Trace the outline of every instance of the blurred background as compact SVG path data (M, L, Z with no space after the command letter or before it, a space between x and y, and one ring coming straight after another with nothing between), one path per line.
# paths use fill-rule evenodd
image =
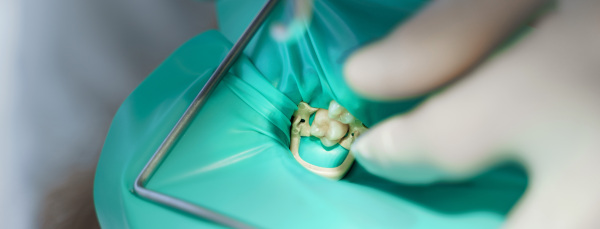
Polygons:
M179 46L196 35L218 27L213 1L117 0L91 1L63 0L0 0L0 159L0 228L99 228L94 209L92 194L94 174L98 158L112 118L122 102L142 80ZM540 170L535 179L542 180L534 190L512 215L514 225L547 225L559 228L574 228L563 225L597 225L598 195L600 187L596 181L598 154L599 118L598 93L598 40L597 24L600 6L597 1L561 1L556 5L549 4L548 12L533 6L547 1L506 1L522 10L523 19L547 17L517 47L489 60L443 95L447 99L430 106L428 112L419 114L422 133L435 133L433 142L421 141L403 128L389 127L402 131L390 133L409 139L396 147L431 148L420 143L427 143L440 151L429 158L447 158L462 162L481 155L459 153L466 152L483 152L480 142L491 145L490 149L503 144L513 145L524 152L518 152L529 167ZM422 53L418 47L414 53L381 46L361 61L367 67L355 69L358 86L372 83L374 92L382 92L380 85L391 85L389 92L401 91L395 85L407 85L412 89L419 74L388 74L389 70L403 70L396 62L410 56L410 63L425 63L412 69L441 69L455 75L448 78L431 78L436 87L461 74L437 66L429 57L440 57L436 61L461 60L457 54L472 53L460 64L447 66L469 68L485 55L485 45L470 45L475 37L479 43L486 41L490 51L514 25L506 18L516 18L511 7L496 8L497 1L467 0L460 8L445 1L420 19L406 26L392 42L382 44L397 47L400 43L412 48L415 43L426 47L428 42L441 50ZM380 162L394 161L399 154L392 154L375 147L364 147L356 152L380 152L381 158L358 159L362 166L372 163L370 173L397 180L395 166L382 167ZM370 71L365 78L362 70L371 70L372 60L379 61L377 54L390 61L378 77ZM498 140L500 130L512 140ZM391 146L372 140L372 146ZM422 43L420 37L439 38ZM406 79L408 83L397 81L390 83L390 79ZM521 6L522 2L531 3L531 9ZM403 36L402 31L408 31L417 35ZM454 51L447 47L472 48ZM477 2L480 8L465 7ZM400 148L391 148L395 152L403 152ZM398 119L402 125L407 120ZM426 53L433 55L412 55Z
M0 144L2 146L0 164L0 228L98 228L92 200L92 185L96 163L113 115L127 95L160 63L182 43L205 30L217 27L213 2L202 1L116 0L92 1L62 0L45 1L41 0L0 0Z

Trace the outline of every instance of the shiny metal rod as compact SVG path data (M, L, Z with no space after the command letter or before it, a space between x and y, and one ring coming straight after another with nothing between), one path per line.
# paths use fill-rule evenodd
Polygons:
M219 223L225 226L236 228L251 228L251 227L234 219L180 199L147 189L145 186L148 180L154 173L157 167L171 150L184 131L185 131L193 119L222 79L229 71L232 66L242 53L245 48L275 6L280 0L269 0L263 7L226 56L213 73L207 82L189 106L184 113L153 155L135 180L133 190L137 195L150 200L182 211L187 213Z

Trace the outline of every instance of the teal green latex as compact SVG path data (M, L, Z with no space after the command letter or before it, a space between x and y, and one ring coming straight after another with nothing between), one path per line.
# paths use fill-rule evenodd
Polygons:
M298 152L300 157L305 161L316 166L327 168L333 168L341 165L348 155L349 151L338 144L330 147L327 147L322 144L320 139L313 136L309 137L301 137ZM311 126L314 120L315 114L312 114L309 119L309 123Z
M195 203L260 228L496 228L501 225L507 213L524 191L528 180L523 171L513 166L503 166L464 182L413 186L393 183L369 174L357 163L341 181L334 181L311 173L297 163L289 150L290 119L299 101L305 101L314 107L325 108L333 98L370 127L394 113L408 111L422 99L389 103L371 102L353 93L343 81L341 70L345 57L355 49L386 34L393 26L404 20L424 4L420 1L385 1L333 0L315 2L315 15L308 30L294 42L278 43L272 40L265 29L261 29L246 51L221 83L185 133L148 183L148 188ZM208 228L221 226L145 200L133 194L132 189L135 178L230 48L260 8L264 0L224 0L217 3L221 31L210 31L193 38L168 57L124 102L113 119L100 159L95 180L94 197L99 220L103 228ZM272 20L283 14L283 6L279 5Z
M330 147L326 147L321 143L320 139L312 136L310 137L301 137L298 151L301 158L305 161L316 166L327 168L333 168L341 165L349 153L347 149L338 144Z

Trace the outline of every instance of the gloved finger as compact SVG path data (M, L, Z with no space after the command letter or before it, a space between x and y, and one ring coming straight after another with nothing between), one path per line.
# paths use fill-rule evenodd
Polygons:
M352 54L345 64L344 71L346 80L354 90L368 97L379 99L389 99L413 96L425 93L451 80L472 67L543 4L547 0L445 0L443 1L434 1L415 17L406 23L401 25L385 38L363 48Z
M511 117L505 114L503 104L507 102L501 96L486 94L485 90L491 86L485 86L486 82L476 82L471 85L460 85L429 100L407 115L396 116L374 126L354 143L352 149L358 162L370 172L393 181L407 183L428 183L443 180L449 180L462 179L470 176L492 163L500 156L492 153L498 147L507 128L511 127Z
M551 94L551 92L543 91L536 92L531 86L546 85L548 72L530 72L542 69L527 63L538 62L539 57L521 55L515 59L515 50L524 45L530 37L526 37L522 42L479 68L470 75L446 90L430 98L408 114L393 117L373 127L355 142L352 149L359 163L372 173L394 181L414 183L425 183L442 180L466 178L505 155L494 153L500 148L511 148L509 136L518 132L520 125L528 121L534 115L546 115L547 110L539 109L530 110L536 104L545 104L531 99L530 94ZM535 77L528 80L524 75ZM550 50L544 47L541 50Z
M483 65L456 84L426 101L409 114L393 117L373 127L354 142L353 151L358 161L369 171L392 180L403 182L429 182L441 179L457 179L470 176L498 160L516 157L539 175L557 168L555 164L562 163L564 157L581 157L571 150L581 148L583 139L594 139L586 131L597 125L600 109L596 100L598 96L597 53L589 47L596 47L598 33L591 29L597 14L587 13L588 17L584 17L584 9L578 8L568 11L576 16L567 21L564 13L570 4L563 4L566 9L553 15L519 43ZM498 152L520 152L514 156Z
M568 228L600 228L600 220L597 218L600 213L600 184L597 180L598 171L596 162L600 160L600 155L596 153L600 151L598 146L588 153L597 156L591 157L579 157L573 160L569 160L565 163L554 168L554 173L541 175L544 177L533 176L530 184L526 192L511 212L503 228L508 229L518 229L541 228L557 229Z
M397 116L375 126L356 141L352 151L360 164L373 173L392 180L419 182L436 180L469 176L490 163L511 156L523 163L527 169L530 179L526 193L511 212L505 228L600 228L600 221L597 216L600 212L600 183L597 178L600 169L597 165L600 160L600 104L597 100L600 96L598 71L600 33L596 28L600 10L600 1L562 1L560 8L539 24L534 31L514 46L483 65L456 84L427 101L407 116ZM428 174L419 174L419 169L425 169L436 168ZM498 152L515 152L510 154Z

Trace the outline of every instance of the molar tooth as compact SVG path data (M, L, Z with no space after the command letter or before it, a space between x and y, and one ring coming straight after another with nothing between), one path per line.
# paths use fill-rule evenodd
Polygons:
M313 124L310 130L310 134L316 137L322 138L326 133L326 129L321 126L321 125L314 123Z
M338 119L336 118L340 116L345 110L345 108L344 108L335 101L333 99L330 103L329 108L329 118L334 119Z
M347 125L335 120L331 120L329 124L329 127L327 132L326 137L329 140L336 141L336 142L340 140L343 136L345 136L348 130L348 125Z
M329 147L333 146L339 142L337 141L330 140L326 138L321 138L321 141L324 146Z
M315 115L313 122L313 124L316 123L325 123L329 122L328 111L324 109L318 109L318 110Z
M355 121L355 117L347 111L346 111L342 113L339 118L339 121L345 124L349 124Z

